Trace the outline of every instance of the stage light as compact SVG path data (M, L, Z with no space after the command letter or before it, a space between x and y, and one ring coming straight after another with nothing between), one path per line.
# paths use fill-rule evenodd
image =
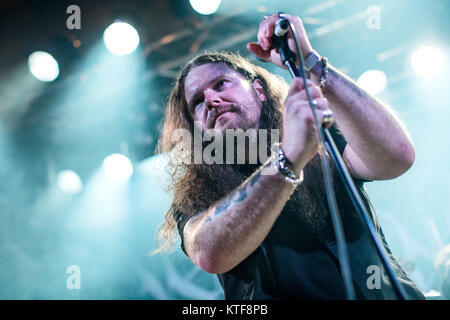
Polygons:
M414 51L411 57L411 64L413 69L417 74L423 78L427 79L435 77L440 73L444 65L444 55L441 50L431 47L423 46L418 49Z
M104 32L103 39L106 46L109 51L114 54L120 56L129 54L135 51L139 44L140 40L138 33L134 27L127 23L123 22L115 22L108 27Z
M103 162L103 169L107 178L111 181L123 181L128 179L132 175L133 171L133 167L130 160L125 156L121 154L113 154L105 158Z
M358 84L364 89L371 94L375 95L381 93L386 87L388 81L386 75L383 71L379 70L368 70L361 75L358 79Z
M193 9L200 14L205 15L209 15L215 13L218 9L221 3L221 0L189 0L190 3Z
M57 178L58 182L58 187L63 191L66 193L71 194L76 194L80 192L83 186L82 182L79 176L74 172L70 170L64 170L59 173Z
M29 56L28 60L28 64L30 71L34 77L40 80L45 82L49 82L53 81L58 77L59 73L59 68L58 63L49 53L41 51L36 51Z

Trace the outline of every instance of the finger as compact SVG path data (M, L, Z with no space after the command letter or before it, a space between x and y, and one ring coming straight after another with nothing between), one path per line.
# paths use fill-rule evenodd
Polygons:
M272 37L274 33L276 22L276 18L272 23L272 18L271 21L266 27L265 33L264 34L266 38L267 48L267 50L270 50L272 45Z
M312 47L308 39L305 28L304 27L302 19L300 17L294 16L287 14L285 14L286 18L292 23L296 31L299 41L300 49L302 52L303 57L305 57L312 51Z
M247 49L257 56L260 59L264 61L267 61L269 57L269 56L268 52L264 51L260 44L257 42L249 42L247 45Z
M266 38L267 38L265 34L266 26L268 23L268 19L264 19L263 22L262 20L258 29L257 35L257 39L261 46L264 51L268 51L267 43Z
M289 89L288 94L287 96L289 97L297 93L300 93L305 88L303 79L299 77L295 77L297 78L294 78L292 83ZM315 86L315 84L313 81L309 80L305 81L307 82L308 88Z
M323 94L321 88L316 85L313 83L308 82L308 91L311 98L316 99L323 98ZM307 96L306 89L303 89L300 93L299 91L298 98L301 99L307 99Z
M269 51L271 46L271 38L273 34L276 22L278 18L276 16L272 15L265 18L260 24L257 35L257 38L261 45L264 51Z
M298 78L294 78L290 86L287 97L292 97L294 94L299 93L304 89L304 83L302 79Z
M311 110L311 106L309 102L306 100L298 100L295 102L287 104L287 108L290 109L296 109L301 110L299 109ZM314 100L312 101L314 105L316 112L322 112L326 110L330 110L328 107L328 102L326 98L322 98L324 99L320 99Z
M275 64L285 69L287 69L287 68L283 63L280 56L279 49L277 48L275 49L271 49L269 54L270 56L270 61Z
M318 110L328 110L328 100L325 98L317 98L319 99L315 99L312 101L315 106L317 109Z

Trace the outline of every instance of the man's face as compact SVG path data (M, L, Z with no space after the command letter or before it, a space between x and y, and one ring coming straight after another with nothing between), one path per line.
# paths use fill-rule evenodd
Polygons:
M244 130L251 128L258 129L262 103L265 99L263 88L260 81L256 79L252 84L241 74L231 69L224 63L208 63L192 68L185 79L185 95L189 110L195 121L201 122L203 130L214 128L222 131L226 129L235 129L240 128Z

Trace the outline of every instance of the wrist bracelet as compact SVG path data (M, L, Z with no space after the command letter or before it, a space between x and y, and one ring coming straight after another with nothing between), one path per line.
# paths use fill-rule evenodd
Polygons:
M272 151L273 159L272 164L284 178L284 179L292 184L296 187L303 182L304 178L303 169L300 173L300 177L297 177L295 173L288 167L293 164L288 160L283 151L279 142L273 145Z
M326 83L328 71L328 60L326 57L322 57L320 60L321 65L322 67L321 69L320 82L319 84L320 88L324 88L324 87Z
M311 51L306 58L304 62L304 67L307 72L311 72L317 75L320 75L320 81L319 85L321 89L325 86L328 72L328 59L325 57L320 57L315 51Z

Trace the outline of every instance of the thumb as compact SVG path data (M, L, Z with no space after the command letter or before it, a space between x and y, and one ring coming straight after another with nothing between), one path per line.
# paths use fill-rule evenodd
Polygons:
M264 51L260 44L257 42L249 42L247 45L247 49L257 56L260 59L264 61L267 61L269 57L269 52Z

